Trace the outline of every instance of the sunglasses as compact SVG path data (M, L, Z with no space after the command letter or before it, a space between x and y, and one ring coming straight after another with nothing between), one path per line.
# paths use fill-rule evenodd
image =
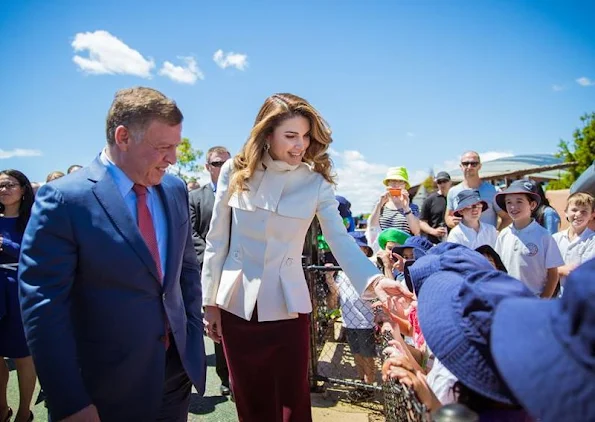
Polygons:
M466 167L477 167L480 163L477 161L464 161L466 162L461 162L461 166Z
M5 182L7 183L0 183L0 190L4 189L9 190L11 190L16 188L21 185L17 184L19 183L9 182Z
M438 184L444 184L450 181L448 180L439 180L435 182Z
M208 163L210 165L214 167L218 168L222 167L225 163L227 161L217 161Z

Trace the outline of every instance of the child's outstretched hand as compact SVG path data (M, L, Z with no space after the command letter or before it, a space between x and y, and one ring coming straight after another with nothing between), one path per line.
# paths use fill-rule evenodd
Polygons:
M408 357L404 355L399 355L387 359L384 363L382 369L382 377L385 382L391 379L397 380L402 384L412 389L420 401L426 406L429 411L433 411L442 405L432 391L428 385L424 374L420 370L415 370Z

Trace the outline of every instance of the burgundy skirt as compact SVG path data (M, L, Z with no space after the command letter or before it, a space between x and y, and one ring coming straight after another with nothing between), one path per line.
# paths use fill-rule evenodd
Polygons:
M308 375L309 355L309 315L300 313L297 319L263 322L258 322L256 307L251 321L247 321L221 309L221 321L223 337L223 345L230 373L230 382L240 422L312 422Z

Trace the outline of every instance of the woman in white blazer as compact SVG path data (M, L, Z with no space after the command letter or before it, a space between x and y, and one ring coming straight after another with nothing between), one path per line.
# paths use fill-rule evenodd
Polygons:
M249 138L238 155L223 166L219 177L211 225L206 240L202 278L205 327L210 337L217 342L222 340L230 371L231 387L235 398L239 419L243 422L311 422L308 374L310 297L301 264L301 258L305 236L314 216L318 217L325 237L335 257L359 292L385 299L388 294L410 296L396 281L382 277L372 263L362 254L343 224L333 190L330 161L327 150L332 140L330 129L314 108L306 100L290 94L276 94L266 100L257 117Z

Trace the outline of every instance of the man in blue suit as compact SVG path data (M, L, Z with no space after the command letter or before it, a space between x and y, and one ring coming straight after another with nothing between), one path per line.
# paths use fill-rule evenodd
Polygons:
M174 102L153 89L139 87L118 91L107 117L107 145L98 158L85 168L45 185L39 190L30 221L23 239L19 269L20 297L26 336L53 421L187 421L192 383L202 395L204 390L206 362L204 353L200 272L192 242L187 191L184 182L165 173L168 166L176 162L176 148L181 140L182 114Z

